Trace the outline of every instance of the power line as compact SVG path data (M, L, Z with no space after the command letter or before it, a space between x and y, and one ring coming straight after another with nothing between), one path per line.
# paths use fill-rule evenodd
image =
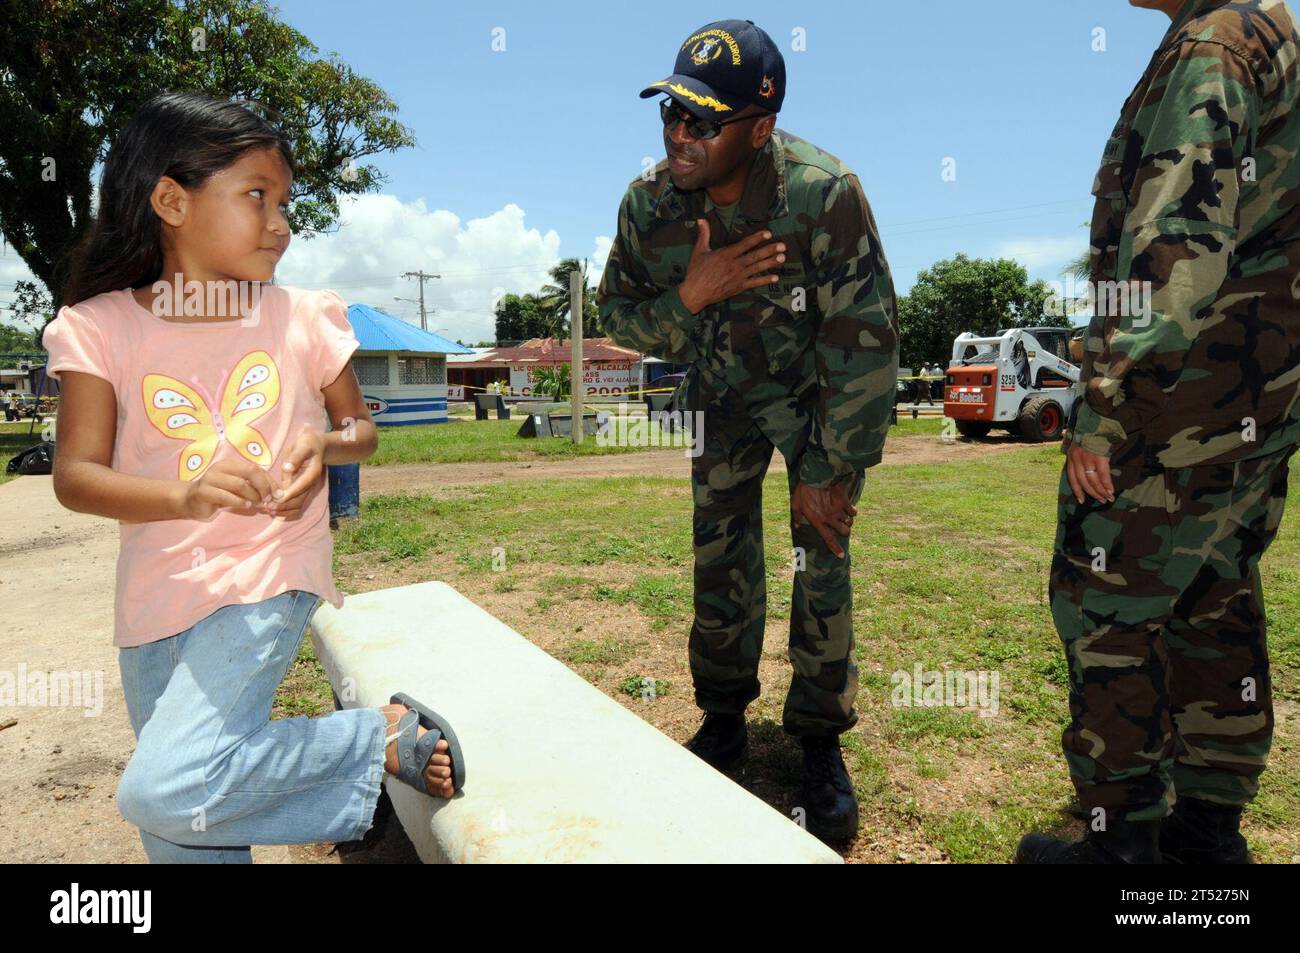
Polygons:
M1077 204L1080 199L1064 199L1051 202L977 212L958 213L953 215L914 220L910 222L895 223L879 226L883 228L907 227L908 226L980 215L1001 214L1064 204Z
M936 232L955 231L979 226L998 225L1043 218L1064 214L1064 210L1061 211L1042 213L997 220L990 222L973 222L961 223L930 228L920 228L899 232L891 229L890 234L896 237L906 237ZM881 230L883 235L886 231L883 226ZM1081 238L1081 243L1086 242L1086 238Z
M424 284L426 280L436 279L440 279L441 275L437 274L425 273L421 270L410 272L410 271L403 273L402 277L419 279L419 297L418 302L420 310L420 326L422 330L427 330L427 323Z

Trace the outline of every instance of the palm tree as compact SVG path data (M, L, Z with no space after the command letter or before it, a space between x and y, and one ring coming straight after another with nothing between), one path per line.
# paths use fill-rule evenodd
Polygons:
M549 271L552 283L544 285L539 291L538 300L539 307L553 336L563 342L569 325L570 317L570 274L576 270L582 275L583 299L583 328L598 328L599 318L593 292L587 282L587 263L585 259L565 258Z
M1091 247L1084 250L1080 255L1066 263L1061 273L1070 278L1078 284L1085 284L1091 280ZM1075 313L1083 308L1087 303L1088 297L1086 293L1082 296L1077 296L1066 301L1067 315ZM1084 223L1083 227L1089 227L1090 223Z
M551 367L539 368L535 374L534 390L537 394L549 396L556 400L561 400L570 396L570 366L565 363Z
M1087 282L1090 277L1090 260L1091 254L1089 250L1085 250L1078 257L1067 262L1063 272L1079 282Z

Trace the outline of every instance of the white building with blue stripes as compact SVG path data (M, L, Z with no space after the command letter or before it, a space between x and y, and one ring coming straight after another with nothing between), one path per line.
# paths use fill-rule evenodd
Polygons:
M360 346L351 360L365 400L376 425L382 427L447 422L447 356L473 353L470 349L412 325L396 317L363 304L351 304L348 309L348 318Z

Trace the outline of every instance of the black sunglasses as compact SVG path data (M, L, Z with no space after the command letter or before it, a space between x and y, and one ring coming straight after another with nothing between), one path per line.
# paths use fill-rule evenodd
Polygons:
M666 97L660 104L661 117L665 127L671 130L678 121L685 122L687 131L694 139L705 140L717 137L724 125L745 120L761 118L769 113L763 112L722 120L715 120L698 117L692 114L670 97Z

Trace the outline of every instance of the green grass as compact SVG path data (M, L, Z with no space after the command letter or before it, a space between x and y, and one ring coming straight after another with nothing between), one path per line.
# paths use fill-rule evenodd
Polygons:
M983 737L989 733L988 723L976 715L946 707L902 707L893 710L893 726L900 736L910 740L930 738L937 739L961 739Z
M921 417L913 419L900 412L898 424L890 428L890 438L901 436L937 436L942 433L943 417Z
M1020 833L1029 828L1068 831L1072 791L1059 750L1059 734L1067 718L1065 665L1045 597L1062 455L1056 447L1029 447L943 465L878 467L869 471L851 546L860 725L844 739L865 815L902 833L919 831L931 846L957 861L1003 861ZM679 480L645 477L494 483L468 488L452 502L426 494L364 500L360 519L336 535L337 554L417 561L436 553L451 559L461 577L490 572L494 547L505 549L514 580L531 578L530 563L542 569L538 617L564 603L607 603L645 619L650 629L681 633L681 654L692 615L691 493ZM1275 699L1293 704L1300 700L1300 507L1292 506L1262 566L1268 605ZM890 704L891 673L912 671L918 661L925 670L996 670L1000 677L1000 709L994 719L948 708L895 708ZM1300 849L1300 796L1293 731L1278 732L1275 763L1251 812L1255 845L1265 860L1287 860ZM773 474L764 491L769 618L779 631L789 612L791 581L785 476ZM594 683L638 652L622 640L586 633L556 653ZM797 758L779 738L779 702L764 696L755 712L774 733L768 765L778 778L797 777ZM906 420L896 434L936 435L941 422ZM931 784L963 789L963 799L929 793ZM783 645L768 645L768 653L783 653Z
M1066 667L1046 602L1046 579L1055 525L1056 487L1062 459L1057 447L1029 447L943 465L878 467L869 471L852 542L859 726L842 739L866 819L877 838L922 839L954 861L1005 861L1021 831L1034 828L1068 833L1071 792L1058 741L1066 717ZM486 578L485 591L522 599L539 625L571 605L609 605L670 641L679 632L682 657L692 614L691 492L680 480L644 477L495 482L457 489L454 494L416 493L366 498L360 516L335 534L335 556L412 567L426 579L435 559L444 578ZM375 465L408 462L484 462L629 451L514 435L521 421L492 421L384 429ZM1300 472L1297 466L1283 528L1262 563L1269 622L1274 696L1281 710L1300 701ZM1264 860L1285 861L1300 853L1300 776L1293 716L1279 720L1273 763L1249 812L1251 842ZM1001 677L1000 709L994 719L948 708L892 706L892 673L911 673L918 662L926 670L995 670ZM798 774L798 755L779 730L781 690L770 687L755 707L753 772L785 787L755 791L785 809ZM778 633L789 614L792 573L784 473L770 476L764 494L768 613ZM555 653L593 683L639 655L640 645L579 624ZM319 714L332 708L323 672L307 641L277 697L277 715ZM24 423L0 425L0 453L7 457L39 440ZM942 420L902 418L893 438L935 438ZM643 676L624 673L613 690L639 696ZM780 642L766 646L768 655L784 653ZM503 555L510 573L497 573ZM669 688L656 680L657 697Z
M404 463L444 463L499 462L545 458L557 458L647 451L656 448L641 446L600 446L592 435L585 436L581 445L575 446L569 438L525 438L516 436L526 416L517 410L509 421L460 419L438 424L380 429L380 445L376 454L366 462L367 467ZM896 436L935 436L941 432L942 421L936 418L913 420L901 416L899 424L891 433ZM620 424L615 429L622 435L626 428ZM608 405L601 405L600 410L610 409ZM645 426L642 422L629 426Z
M471 417L452 420L445 424L379 428L380 446L375 455L365 462L368 467L405 463L485 463L588 456L654 450L651 446L599 446L594 436L585 436L582 444L575 446L569 438L523 438L516 435L524 420L525 413L517 410L511 420L476 421ZM40 441L41 427L37 424L34 434L28 435L30 421L20 423L0 423L0 461L4 462L20 451ZM940 432L940 421L901 419L896 435L934 435ZM0 465L0 483L14 477L5 475ZM614 405L601 404L599 410L612 410ZM618 425L615 432L623 434L626 427ZM640 404L630 411L640 414Z
M515 436L525 420L525 413L516 413L511 420L452 420L444 424L381 428L379 450L365 465L378 466L406 463L475 463L585 456L645 451L653 447L601 446L594 435L585 435L581 445L574 445L569 437L526 438ZM620 433L624 430L620 424L615 430Z
M32 420L25 419L20 422L11 422L0 420L0 484L16 478L16 474L6 474L5 469L10 459L22 451L41 442L43 438L43 423L33 424Z
M616 665L629 660L633 653L633 647L618 639L608 638L602 640L576 639L568 644L565 654L566 661L576 664L593 664Z
M655 679L649 676L629 676L622 681L619 686L619 691L627 695L648 700L653 700L668 695L671 689L671 683Z

